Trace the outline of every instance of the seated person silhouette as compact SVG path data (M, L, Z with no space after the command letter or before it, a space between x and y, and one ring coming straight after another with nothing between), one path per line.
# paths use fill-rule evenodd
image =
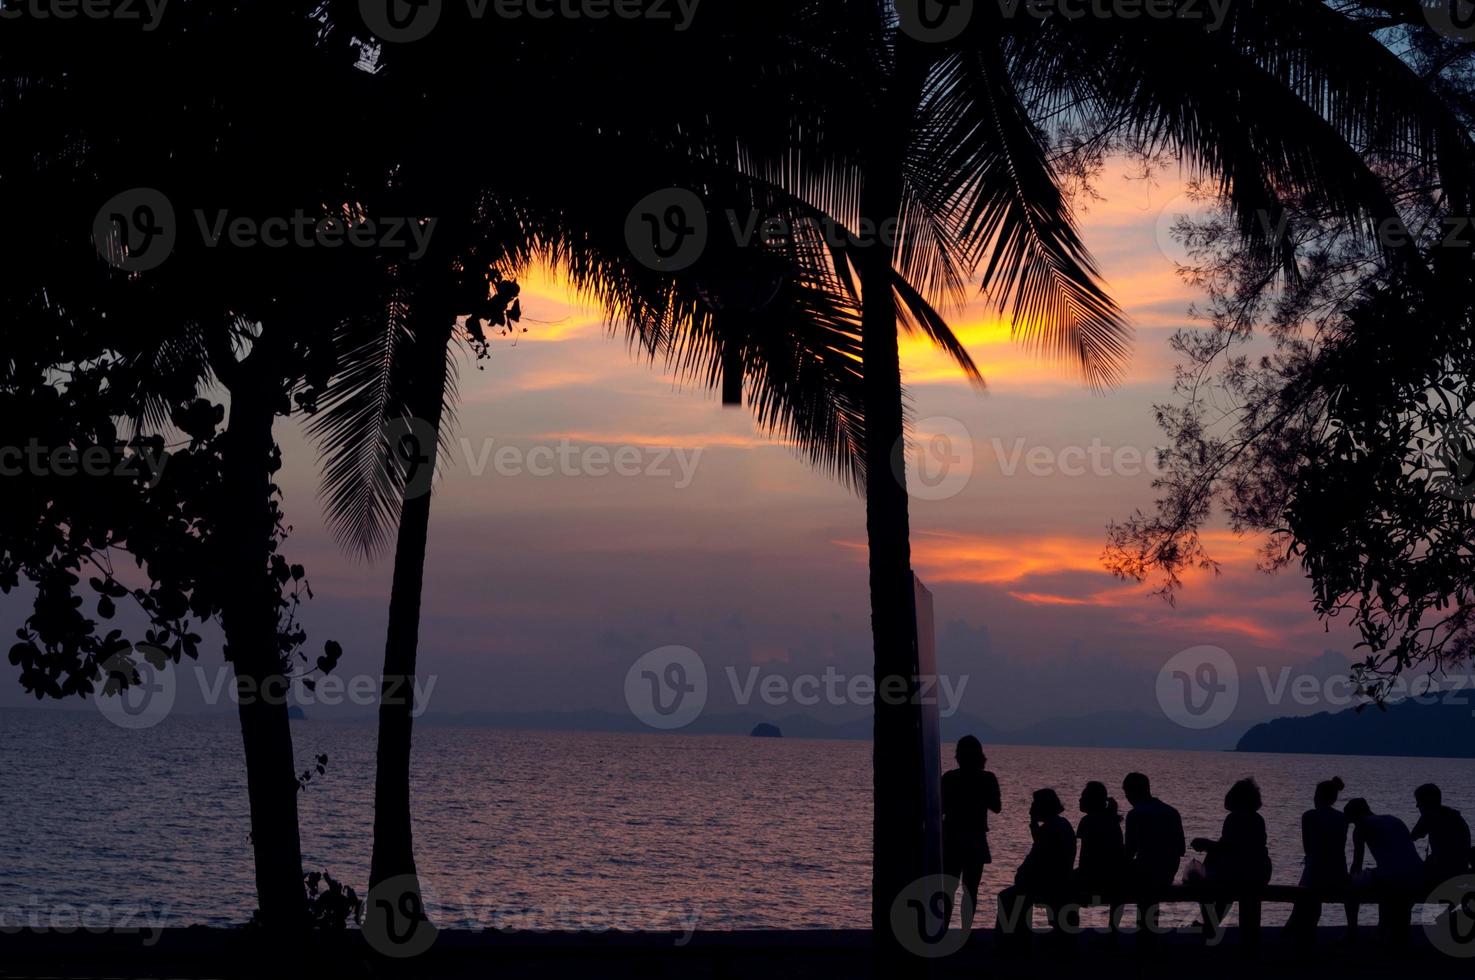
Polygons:
M1109 923L1113 935L1120 925L1121 905L1111 900L1123 890L1126 865L1121 816L1115 799L1109 797L1105 785L1098 781L1089 781L1084 788L1079 801L1079 808L1083 815L1075 832L1079 842L1079 860L1075 878L1075 891L1090 904L1111 903Z
M1075 831L1063 816L1064 807L1054 789L1035 790L1029 813L1032 847L1016 872L1014 885L998 896L999 929L1004 935L1025 936L1031 930L1033 904L1045 904L1052 927L1058 930L1061 925L1059 911L1068 900L1076 854Z
M961 915L962 928L969 929L977 904L978 891L984 866L992 861L988 841L988 814L1001 812L1000 786L994 773L986 770L986 758L980 741L970 734L959 739L955 752L958 768L944 773L941 787L943 828L944 874L960 879L968 898ZM951 923L953 895L947 897L947 921Z
M1129 890L1141 895L1161 890L1173 884L1181 859L1186 852L1181 818L1177 810L1152 795L1148 776L1134 771L1124 778L1123 791L1132 808L1126 815L1124 845L1128 864L1127 881ZM1158 931L1158 908L1156 902L1138 902L1138 927L1140 940L1147 941Z
M1307 888L1344 888L1349 882L1346 848L1349 819L1334 806L1345 784L1338 776L1317 784L1314 795L1314 807L1303 814L1301 823L1304 856L1304 864L1299 886ZM1307 899L1294 904L1287 926L1287 934L1294 940L1303 944L1313 942L1322 911L1322 901L1315 899ZM1347 905L1346 909L1349 935L1356 930L1356 905Z
M1352 827L1353 858L1350 874L1354 883L1373 886L1382 892L1379 902L1379 931L1387 941L1400 945L1406 942L1413 903L1423 886L1424 868L1407 826L1395 816L1374 814L1366 800L1357 797L1347 803L1343 811ZM1364 871L1364 860L1370 853L1377 866Z
M1272 869L1265 823L1259 812L1262 806L1261 792L1254 780L1247 778L1234 783L1226 795L1223 805L1228 813L1223 823L1220 839L1196 838L1192 842L1193 849L1205 854L1205 872L1210 887L1227 889L1226 897L1202 905L1206 935L1217 937L1233 903L1229 897L1244 889L1256 889L1269 883ZM1257 895L1240 893L1241 937L1245 946L1258 942L1261 902Z
M1427 837L1429 841L1429 853L1424 862L1424 891L1430 892L1450 879L1467 872L1470 868L1471 834L1470 827L1458 810L1443 805L1441 788L1431 783L1420 786L1415 792L1415 801L1421 816L1411 833L1412 840L1417 841Z

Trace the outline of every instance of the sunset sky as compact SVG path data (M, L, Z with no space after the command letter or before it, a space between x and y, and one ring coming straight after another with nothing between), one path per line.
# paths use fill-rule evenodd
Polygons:
M756 665L791 677L832 667L845 676L870 672L863 502L757 431L747 410L724 409L711 393L680 385L659 367L640 362L546 272L523 282L526 335L495 344L483 372L463 364L456 448L435 494L419 665L437 679L429 710L623 709L623 680L632 661L652 648L676 643L698 650L712 674ZM1345 631L1325 632L1310 611L1306 582L1294 570L1271 578L1254 569L1255 543L1216 533L1212 552L1225 562L1221 578L1194 578L1175 608L1101 570L1105 524L1152 503L1148 462L1160 440L1150 406L1169 397L1173 356L1166 343L1197 297L1173 272L1167 230L1176 214L1192 210L1173 173L1142 181L1117 168L1100 183L1101 200L1081 216L1087 242L1138 333L1126 384L1095 396L1063 367L1037 361L1011 343L1006 326L979 300L953 322L989 382L982 396L920 339L904 342L903 370L920 432L965 432L971 441L972 474L953 497L912 500L914 566L935 594L941 672L970 677L962 709L1004 727L1105 707L1156 710L1152 682L1164 660L1185 647L1213 643L1230 651L1244 672L1312 661L1328 649L1353 653ZM306 565L316 595L303 616L316 644L331 636L344 643L344 673L376 673L382 655L390 566L387 557L371 565L342 557L325 531L316 490L315 450L292 425L284 425L286 511L296 528L287 552ZM598 469L624 445L628 476L498 474L497 449L561 445ZM1082 450L1112 451L1127 472L1095 474ZM1027 461L1030 451L1086 473L1040 472ZM13 680L0 694L0 704L24 703Z

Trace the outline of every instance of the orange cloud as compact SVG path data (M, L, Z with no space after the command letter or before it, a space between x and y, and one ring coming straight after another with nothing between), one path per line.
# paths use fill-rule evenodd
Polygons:
M1091 599L1076 598L1044 593L1008 591L1010 597L1032 605L1048 605L1081 606L1097 604Z
M606 445L629 445L653 447L711 448L715 447L749 449L788 445L792 443L774 438L766 438L761 435L723 432L653 433L567 431L543 433L527 437L534 440L547 441L567 440L571 442Z

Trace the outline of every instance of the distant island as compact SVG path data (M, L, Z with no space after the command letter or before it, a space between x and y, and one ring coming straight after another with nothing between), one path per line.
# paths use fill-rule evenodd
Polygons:
M753 737L776 738L782 737L782 733L778 726L766 722L755 725L750 734Z
M1305 717L1282 718L1255 725L1240 739L1235 751L1250 752L1384 756L1417 756L1451 758L1475 758L1475 698L1464 692L1443 692L1432 705L1406 701L1381 710L1376 707L1351 708L1335 713L1325 712Z

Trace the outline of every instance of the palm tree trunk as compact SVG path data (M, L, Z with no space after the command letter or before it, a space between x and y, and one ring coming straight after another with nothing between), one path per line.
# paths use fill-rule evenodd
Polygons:
M873 763L874 810L872 928L878 954L889 960L900 954L891 919L892 904L900 894L924 874L923 785L920 714L914 693L918 664L910 563L908 499L900 457L904 415L892 284L893 242L877 242L864 250L859 270L863 293L862 328L867 467L866 504L875 683ZM868 169L862 199L862 215L896 214L900 184L899 160L893 165L874 165Z
M278 386L269 368L249 358L241 366L254 368L232 386L224 470L225 513L233 518L221 530L227 579L222 607L222 626L237 685L238 712L246 761L251 833L261 925L278 932L299 930L307 923L298 820L296 766L286 700L286 680L277 640L278 586L269 573L275 516L272 504L272 473L277 465L272 430Z
M370 887L405 875L404 887L395 886L396 893L420 895L413 849L410 798L410 764L412 744L413 704L421 604L432 494L429 489L403 500L398 528L383 670L379 719ZM435 433L428 446L417 447L421 465L434 469L447 380L447 350L454 318L432 302L426 311L413 303L411 315L420 320L415 329L413 414L426 425L426 436Z

